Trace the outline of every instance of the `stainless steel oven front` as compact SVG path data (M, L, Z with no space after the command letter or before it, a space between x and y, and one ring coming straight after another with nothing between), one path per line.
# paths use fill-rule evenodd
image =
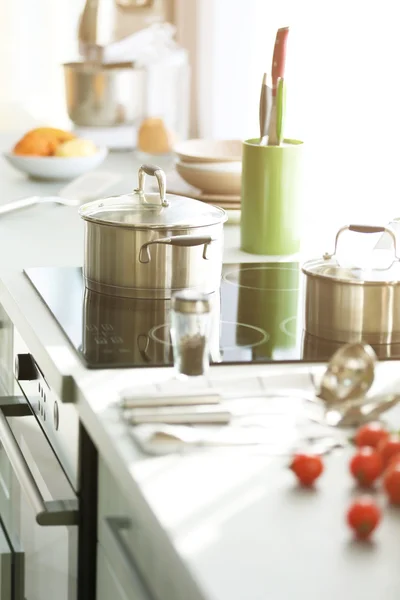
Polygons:
M17 339L15 330L0 306L0 531L0 600L74 600L78 599L79 543L78 458L78 420L71 414L70 422L65 418L64 429L59 416L65 417L62 406L47 385L45 377L21 341ZM15 374L13 366L14 360L21 360L22 372ZM64 443L69 436L70 448Z

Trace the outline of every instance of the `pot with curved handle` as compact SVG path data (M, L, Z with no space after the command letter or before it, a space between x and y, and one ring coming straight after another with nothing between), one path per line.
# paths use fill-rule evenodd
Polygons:
M92 202L81 207L79 213L85 221L85 250L84 273L86 286L91 290L117 296L136 298L152 298L169 299L174 291L190 288L210 294L219 288L222 268L223 238L223 224L227 219L225 210L191 199L166 193L166 176L158 166L141 165L138 175L138 188L131 194ZM158 193L146 193L144 188L146 174L157 178Z
M388 227L361 225L348 225L340 229L336 235L334 251L332 254L326 253L322 258L308 261L303 265L302 270L306 277L305 296L305 331L316 338L340 342L357 342L361 341L372 344L392 344L400 342L400 258L397 254L396 238L394 232ZM336 253L340 237L346 231L368 234L386 232L393 242L393 256L389 265L379 268L342 267L336 258Z

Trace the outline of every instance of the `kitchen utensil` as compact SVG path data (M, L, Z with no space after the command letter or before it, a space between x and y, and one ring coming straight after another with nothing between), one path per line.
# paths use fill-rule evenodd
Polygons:
M204 393L196 392L196 394L185 392L187 393L177 393L173 395L160 392L153 396L139 397L125 395L120 402L120 406L122 409L145 408L156 408L176 406L184 407L185 406L208 405L216 405L221 403L221 396L208 390Z
M277 122L276 124L277 112L276 97L277 91L278 79L284 77L286 60L286 48L289 31L289 27L278 29L276 36L272 62L272 104L268 136L268 145L278 145L277 132Z
M269 121L270 121L272 106L272 80L265 72L264 74L261 89L259 111L260 133L260 145L266 145L268 141Z
M68 116L75 125L85 127L111 127L125 125L139 125L145 114L146 78L146 71L129 63L123 63L103 65L92 63L65 63L64 70Z
M159 167L144 165L138 170L139 186L132 194L89 203L79 208L79 214L85 221L85 249L84 274L86 286L91 290L118 296L142 298L170 298L173 291L189 288L209 293L219 289L222 265L223 235L223 224L226 220L226 213L222 209L183 197L166 194L166 176ZM144 193L145 174L156 176L160 193Z
M133 432L134 437L145 451L158 454L177 452L187 449L214 449L250 448L274 455L292 455L295 451L312 452L316 454L327 454L336 448L341 448L346 444L337 437L316 436L298 440L294 445L286 440L280 443L270 439L268 430L248 431L233 426L227 425L205 429L205 427L181 425L146 424L136 426Z
M175 153L182 162L188 163L192 162L196 163L239 162L242 160L242 144L241 140L218 140L192 139L178 143L174 148Z
M209 296L190 290L184 290L174 295L172 304L171 325L171 337L173 345L174 362L175 370L178 376L192 377L203 376L209 368L209 345L211 325L211 301Z
M357 427L365 423L377 420L381 415L397 405L400 401L400 395L392 394L387 395L382 395L372 398L367 402L360 406L352 406L347 408L344 412L338 411L332 411L330 415L327 416L327 422L333 426L342 427Z
M128 420L132 425L156 423L167 424L225 424L230 422L232 413L217 406L203 405L187 407L178 406L147 409L149 408L142 409L138 408L131 411Z
M400 342L400 267L395 235L389 228L377 226L351 225L340 228L336 236L335 245L333 254L326 254L321 258L308 261L303 265L302 270L305 275L305 331L316 337L334 341L349 342L363 341L370 344L392 344ZM373 233L386 232L393 240L393 252L391 264L384 268L363 268L341 266L335 257L340 237L346 231L369 234Z
M80 203L78 200L66 199L56 196L43 197L37 196L33 196L11 202L4 205L0 205L0 215L1 215L16 211L21 209L39 204L53 203L68 206L76 206Z
M11 152L7 152L3 154L4 158L15 168L33 178L47 180L64 180L73 179L100 166L107 156L108 152L107 148L99 148L97 153L88 156L72 157L38 156L27 156L17 155Z
M6 204L0 205L0 215L38 204L47 203L54 203L69 206L77 206L80 202L94 199L115 183L120 180L120 176L114 173L102 172L84 174L65 186L59 191L58 196L52 196L46 197L34 196L14 201Z
M327 405L338 404L342 404L351 400L356 399L363 401L366 394L371 387L374 380L375 366L377 359L375 352L369 345L360 343L355 343L351 344L347 344L338 349L330 360L320 382L319 386L318 397L324 401Z
M290 255L295 254L300 250L301 220L303 142L287 139L279 146L260 146L258 138L248 140L243 143L241 213L241 249L252 254L275 255Z
M175 168L184 181L207 194L239 195L241 187L241 176L242 166L241 162L215 163L192 163L176 162Z
M286 89L284 79L280 78L278 81L277 89L276 102L276 129L277 145L280 146L283 140L284 122L286 106Z

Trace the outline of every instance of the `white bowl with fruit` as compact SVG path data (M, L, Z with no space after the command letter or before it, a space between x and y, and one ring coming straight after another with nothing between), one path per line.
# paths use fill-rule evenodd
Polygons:
M20 139L11 151L4 153L4 158L16 169L36 179L55 180L66 180L75 178L98 167L106 158L109 150L105 147L97 147L92 141L79 138L70 132L53 128L38 128L29 131Z

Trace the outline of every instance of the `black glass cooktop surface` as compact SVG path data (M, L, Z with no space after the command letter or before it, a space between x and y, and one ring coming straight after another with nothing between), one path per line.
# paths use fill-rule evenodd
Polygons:
M220 301L216 303L217 311L213 318L211 349L212 362L221 364L262 363L268 362L327 361L341 344L319 339L304 333L302 324L303 302L303 276L298 262L272 263L245 263L224 265L220 291ZM117 298L90 291L85 288L81 268L43 268L26 269L26 275L87 367L92 368L109 368L166 366L172 364L172 351L169 334L170 301ZM391 357L400 358L400 351L391 353Z

